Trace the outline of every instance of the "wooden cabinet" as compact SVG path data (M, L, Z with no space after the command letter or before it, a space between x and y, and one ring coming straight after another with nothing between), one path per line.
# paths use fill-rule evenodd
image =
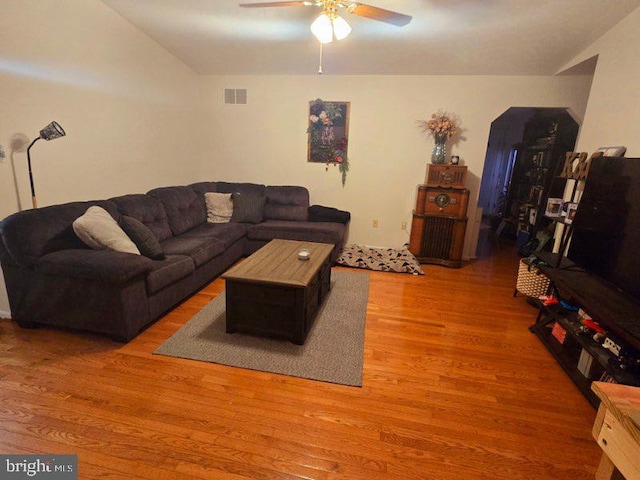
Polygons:
M300 345L304 343L318 312L330 289L331 267L330 256L333 246L328 244L275 239L246 259L226 272L223 276L226 282L226 333L240 332L263 336L287 338L294 343ZM309 250L311 257L306 261L299 260L298 253L301 248Z
M631 387L598 382L592 383L592 389L601 401L593 428L593 435L603 452L595 478L599 480L640 479L640 465L637 460L640 456L640 423L636 419L636 415L640 414L640 388Z
M464 187L464 180L466 176L466 166L430 165L427 177L427 184L418 186L416 205L413 215L409 249L421 263L430 263L453 267L460 267L462 263L462 257L467 221L466 216L470 191Z
M467 170L466 166L451 165L445 164L443 165L429 165L426 181L426 186L429 187L457 188L463 189L465 186Z

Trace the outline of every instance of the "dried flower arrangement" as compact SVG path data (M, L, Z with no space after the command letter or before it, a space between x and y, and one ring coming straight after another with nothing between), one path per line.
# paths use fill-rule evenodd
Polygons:
M454 115L448 113L440 109L435 114L434 112L428 120L419 120L418 125L426 134L431 135L438 141L445 141L458 133L457 120Z

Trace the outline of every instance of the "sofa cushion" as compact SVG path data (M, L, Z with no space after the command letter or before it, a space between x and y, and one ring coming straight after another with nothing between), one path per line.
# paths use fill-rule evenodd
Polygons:
M123 230L134 243L142 255L143 255L154 260L161 260L165 258L165 256L159 243L152 231L141 222L135 218L123 215L118 223Z
M141 255L134 256L125 253L108 250L70 249L50 253L40 258L35 265L35 270L44 274L62 277L72 277L80 279L103 281L116 284L123 283L132 278L150 270L155 262Z
M233 203L231 198L232 194L213 192L208 192L204 194L207 211L207 221L211 223L227 223L230 221L233 211Z
M164 260L153 262L152 270L148 272L146 279L146 285L148 293L152 294L157 292L166 286L170 285L194 272L194 262L190 257L181 255L169 255Z
M162 242L161 245L166 255L185 255L190 257L193 261L196 267L200 266L216 256L224 252L225 246L223 242L214 238L206 237L199 237L193 236L189 237L182 235L177 237L173 237Z
M266 188L265 185L260 184L246 183L218 182L216 182L216 186L217 192L226 193L233 193L259 195L265 195Z
M73 230L72 222L85 213L90 206L98 205L106 209L114 218L118 216L116 204L106 201L94 201L90 202L76 202L39 208L15 213L3 220L2 237L6 249L17 265L32 266L42 256L52 252L68 249L88 248L77 236Z
M205 237L212 238L224 243L226 249L232 245L232 244L246 235L246 225L235 223L218 224L206 223L202 225L182 234L181 237Z
M269 241L276 238L287 240L310 241L322 243L328 243L338 245L342 245L345 232L345 225L337 223L321 223L273 220L269 220L259 224L248 226L247 231L247 237L251 240Z
M148 192L148 194L160 200L162 203L167 214L169 225L173 234L178 235L199 225L206 222L206 210L204 196L196 194L194 190L189 187L183 186L177 186L175 187L166 187L154 189Z
M282 220L303 221L307 220L309 204L309 193L306 188L297 186L268 186L266 189L267 203L265 207L264 218L268 220Z
M73 229L81 240L93 249L107 249L119 252L141 255L137 247L115 220L106 210L98 206L90 206L84 214L79 217L72 223Z
M143 194L131 194L109 199L115 203L120 214L135 218L144 224L155 236L160 241L173 236L168 220L167 214L160 200L152 196Z
M231 217L231 222L240 223L251 223L256 224L262 222L264 217L264 209L267 197L260 195L234 193L232 197L233 201L233 213Z

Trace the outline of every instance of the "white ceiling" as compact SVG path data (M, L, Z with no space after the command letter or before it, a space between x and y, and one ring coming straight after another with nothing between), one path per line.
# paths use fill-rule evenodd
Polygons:
M547 75L554 74L582 50L640 5L640 0L372 0L364 3L414 16L412 22L403 28L344 13L353 30L347 39L324 46L324 74L428 74ZM308 27L321 10L316 7L239 8L238 3L259 2L264 0L101 0L199 74L314 74L318 71L319 46Z

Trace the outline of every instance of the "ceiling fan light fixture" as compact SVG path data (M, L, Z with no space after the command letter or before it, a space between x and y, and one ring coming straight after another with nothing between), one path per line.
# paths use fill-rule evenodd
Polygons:
M310 28L314 36L322 43L328 43L332 42L333 38L333 30L332 21L326 13L322 13L315 19Z
M341 40L347 37L350 33L352 29L346 20L339 16L335 16L337 17L333 19L332 25L333 23L333 31L337 40Z
M347 37L352 30L348 22L339 16L331 13L324 12L319 15L311 25L311 30L315 37L322 43L332 43L334 35L337 40L341 40Z

